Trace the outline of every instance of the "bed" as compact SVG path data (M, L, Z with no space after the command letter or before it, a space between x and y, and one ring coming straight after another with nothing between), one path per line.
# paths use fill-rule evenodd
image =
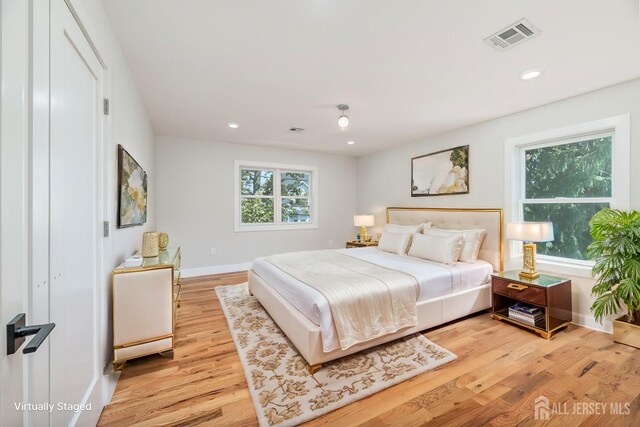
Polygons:
M257 259L249 273L249 292L255 296L308 363L312 372L318 369L322 364L377 345L455 320L491 307L490 273L503 270L503 214L501 209L462 209L389 207L386 212L387 223L403 225L416 225L430 221L434 227L446 229L484 228L486 232L476 263L460 263L450 266L407 256L393 255L374 248L344 249L349 256L390 269L407 272L416 278L418 287L416 302L417 321L415 325L362 342L354 344L345 349L339 345L335 336L335 327L327 301L320 293L264 260Z

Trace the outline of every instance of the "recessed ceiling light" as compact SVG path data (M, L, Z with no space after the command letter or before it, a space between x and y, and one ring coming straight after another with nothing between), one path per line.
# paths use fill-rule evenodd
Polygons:
M232 123L228 123L228 127L234 129L235 129L239 128L239 124L238 123L230 122Z
M543 69L539 68L533 68L535 69L530 69L523 72L519 75L520 79L524 80L528 80L533 79L538 77L543 73Z
M354 145L355 143L355 141L354 141L350 140L352 141L347 141L347 144L350 145Z

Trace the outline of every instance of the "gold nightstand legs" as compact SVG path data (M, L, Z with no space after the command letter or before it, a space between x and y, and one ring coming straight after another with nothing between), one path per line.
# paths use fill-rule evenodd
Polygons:
M548 340L557 332L567 327L569 323L568 322L561 325L548 332L539 329L525 324L517 321L514 321L506 317L498 315L492 313L491 316L492 319L503 321L516 325L529 330L538 334L543 338Z

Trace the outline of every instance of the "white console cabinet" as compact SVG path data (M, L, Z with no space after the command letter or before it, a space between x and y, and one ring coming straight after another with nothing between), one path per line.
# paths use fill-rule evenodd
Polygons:
M158 257L143 259L142 265L133 267L125 267L123 263L113 271L113 329L114 369L120 370L127 360L158 353L171 355L174 348L175 321L179 307L181 286L180 275L180 265L181 259L180 248L170 248L160 252Z

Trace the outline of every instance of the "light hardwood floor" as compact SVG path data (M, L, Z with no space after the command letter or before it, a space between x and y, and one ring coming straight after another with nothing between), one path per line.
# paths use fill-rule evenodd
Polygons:
M557 426L584 425L640 426L640 350L614 343L610 335L571 325L564 331L547 341L531 333L492 319L486 313L425 332L427 338L457 354L459 359L438 369L423 374L312 421L308 425L350 426L355 425L381 426L392 425L536 425L533 413L533 400L541 394L547 396L552 404L566 405L567 412L595 403L629 403L629 415L623 416L606 415L573 414L552 416L546 425ZM214 290L215 286L246 282L246 273L232 273L183 281L183 297L176 328L176 348L173 360L154 356L126 363L111 403L104 409L99 425L107 426L148 425L197 425L246 426L258 424L241 365L224 316Z

